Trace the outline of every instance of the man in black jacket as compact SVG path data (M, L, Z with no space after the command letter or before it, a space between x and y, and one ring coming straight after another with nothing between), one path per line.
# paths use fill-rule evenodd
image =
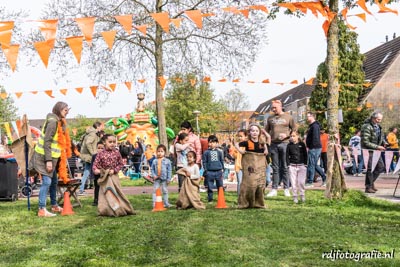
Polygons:
M306 141L306 145L308 150L307 178L306 187L312 187L314 179L315 171L322 177L322 186L325 186L326 176L322 168L318 165L318 161L320 157L322 147L320 139L320 125L318 121L316 121L315 114L311 112L307 112L307 122L309 123L309 127L307 133Z

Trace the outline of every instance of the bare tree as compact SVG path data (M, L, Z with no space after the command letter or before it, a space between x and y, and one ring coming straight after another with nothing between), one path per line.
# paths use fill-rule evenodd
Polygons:
M240 111L245 111L249 108L250 104L247 95L241 92L239 88L235 87L229 91L225 94L222 100L228 112L225 114L225 118L221 121L225 129L226 129L230 132L234 132L237 128L241 121L246 118L244 113Z
M86 72L89 77L100 84L110 80L133 81L144 78L153 81L147 84L155 89L155 93L159 126L159 133L160 143L167 144L163 92L158 77L190 72L196 73L200 76L214 73L218 71L227 77L233 77L249 70L253 63L262 43L266 40L266 17L263 11L251 11L248 18L236 12L221 11L223 7L233 6L240 8L256 4L254 0L240 1L240 7L238 7L238 1L174 0L89 0L85 1L75 0L58 0L50 3L44 11L44 19L59 18L58 36L65 37L82 35L77 25L70 18L83 17L96 17L95 31L92 47L85 46L80 66L81 70ZM52 60L57 62L57 71L61 76L77 66L67 45L63 39L58 38L55 51L52 55ZM159 24L155 24L150 13L168 12L171 19L185 18L178 29L171 25L169 34L165 33ZM149 25L146 35L134 30L128 35L114 17L115 15L134 14L134 25ZM203 16L203 29L198 29L187 17L184 11L201 9L203 14L213 12L216 16ZM114 45L111 53L107 48L99 32L111 30L118 30ZM39 40L39 35L34 35L33 40Z

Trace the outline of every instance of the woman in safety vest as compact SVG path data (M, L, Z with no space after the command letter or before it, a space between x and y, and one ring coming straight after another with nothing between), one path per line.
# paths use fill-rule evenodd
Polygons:
M71 153L71 145L65 118L70 109L66 103L62 102L57 102L53 108L51 113L47 115L45 123L42 127L42 131L35 149L31 162L31 167L42 176L42 184L39 193L39 206L38 217L51 217L56 216L55 212L62 213L62 208L58 206L56 199L56 192L58 181L57 170L57 166L59 178L68 181L66 163L68 157ZM46 210L46 200L48 192L50 192L51 208L52 213Z

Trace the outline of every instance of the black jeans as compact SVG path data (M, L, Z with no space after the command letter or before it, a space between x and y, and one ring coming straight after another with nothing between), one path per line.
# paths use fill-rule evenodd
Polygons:
M372 164L373 153L371 150L369 153L369 158L367 167L367 171L365 181L365 185L366 189L372 188L374 186L374 182L376 181L380 174L381 173L385 171L385 166L381 156L380 156L377 164L373 172L371 172Z

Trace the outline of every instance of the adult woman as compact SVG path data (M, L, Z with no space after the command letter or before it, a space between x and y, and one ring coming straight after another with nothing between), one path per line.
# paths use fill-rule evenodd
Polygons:
M140 167L142 160L143 149L139 141L136 141L134 144L134 146L133 151L130 152L131 156L131 160L135 169L136 174L137 173L140 173Z
M187 133L189 138L188 143L190 143L193 148L194 148L196 155L196 162L199 166L200 167L201 166L201 162L202 152L200 140L198 136L194 134L193 129L190 123L191 122L185 121L180 124L181 129L180 133L183 132Z
M50 192L51 208L51 212L62 212L62 208L58 206L56 199L56 189L58 181L57 172L57 165L60 179L67 181L67 158L71 156L71 142L69 136L65 118L69 111L69 108L67 104L63 102L57 102L54 106L51 113L47 115L44 125L33 155L30 166L42 176L42 183L39 194L39 206L38 217L52 217L57 215L46 210L46 203L47 193Z

